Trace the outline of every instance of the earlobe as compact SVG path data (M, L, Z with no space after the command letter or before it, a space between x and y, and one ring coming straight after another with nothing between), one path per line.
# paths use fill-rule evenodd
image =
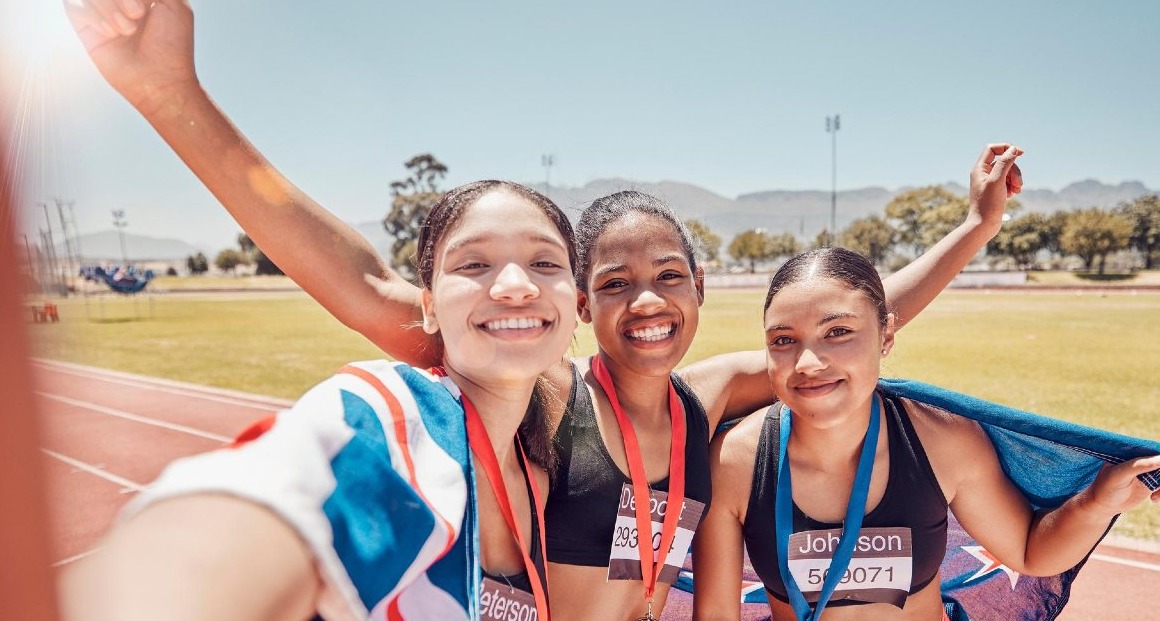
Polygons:
M882 345L881 354L883 357L887 356L894 346L895 328L896 322L894 313L888 313L886 324L882 331Z
M577 291L577 313L580 319L583 323L590 324L592 321L589 298L586 293L578 288Z
M432 335L438 333L439 329L438 322L433 309L433 300L429 290L423 289L421 295L422 326L425 333Z

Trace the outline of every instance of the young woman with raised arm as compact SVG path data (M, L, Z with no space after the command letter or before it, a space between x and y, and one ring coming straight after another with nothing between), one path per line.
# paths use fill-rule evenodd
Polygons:
M548 548L555 618L632 618L660 614L674 572L638 550L631 532L649 528L650 517L634 509L651 495L661 498L670 491L675 467L682 473L683 496L708 504L707 441L719 422L771 403L774 397L765 376L764 354L756 351L721 355L672 373L692 342L703 297L702 275L683 225L660 200L630 191L600 199L584 212L578 225L580 257L577 267L580 317L594 326L600 352L594 359L563 360L546 372L549 422L559 449L558 472L548 505ZM387 267L363 238L284 179L230 123L199 85L192 61L192 15L181 0L162 0L147 10L129 11L113 0L92 0L93 9L72 12L94 62L111 85L139 110L272 260L334 315L399 360L422 366L439 360L442 343L414 327L420 318L418 290ZM890 297L904 319L918 314L998 230L1006 198L1021 187L1016 148L1002 143L986 148L971 173L971 209L966 222L888 283ZM698 523L665 526L657 514L658 538L685 546Z
M712 451L714 501L696 541L695 618L701 621L738 619L743 545L768 594L772 616L775 621L912 620L935 621L944 617L939 568L947 547L948 507L966 531L996 559L1020 575L1039 576L1062 574L1084 560L1118 514L1149 498L1160 501L1160 491L1152 492L1135 477L1160 469L1160 456L1133 458L1103 469L1088 488L1053 510L1035 511L1001 468L990 438L974 420L919 400L879 389L879 366L895 344L895 323L877 273L865 258L842 248L828 248L802 254L785 263L771 281L763 312L769 380L781 403L762 415L752 415L714 440ZM1073 435L1051 439L1065 444Z
M481 180L449 191L434 208L419 241L423 332L444 339L442 365L426 370L384 360L354 363L310 391L255 440L175 462L129 508L128 515L95 553L71 567L63 588L65 618L80 620L235 620L307 619L316 612L329 621L352 619L505 619L508 610L528 619L549 619L543 519L550 463L550 440L543 412L533 398L537 378L564 354L576 329L573 234L567 218L548 198L515 183Z

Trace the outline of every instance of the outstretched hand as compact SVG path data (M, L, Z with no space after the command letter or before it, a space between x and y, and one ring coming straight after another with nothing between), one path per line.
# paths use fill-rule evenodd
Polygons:
M197 84L193 55L193 16L187 0L64 0L65 9L73 27L102 76L133 105L143 111L158 105L178 87Z
M1015 160L1023 154L1023 150L1007 143L989 144L982 152L971 171L969 196L971 208L985 221L997 223L1001 222L1007 199L1022 191L1023 183L1022 174Z
M1160 468L1160 455L1133 459L1111 466L1105 466L1087 491L1088 501L1092 507L1109 516L1122 513L1151 498L1152 502L1160 502L1160 489L1151 492L1137 477Z

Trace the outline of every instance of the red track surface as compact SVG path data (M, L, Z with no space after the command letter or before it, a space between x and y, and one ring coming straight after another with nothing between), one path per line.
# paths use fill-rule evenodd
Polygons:
M33 364L42 405L41 438L53 518L53 557L58 567L89 553L111 524L117 511L142 487L155 478L170 460L219 447L255 420L288 405L287 401L54 362L38 361ZM1060 620L1071 621L1094 619L1160 620L1160 554L1101 544L1074 585L1071 602Z

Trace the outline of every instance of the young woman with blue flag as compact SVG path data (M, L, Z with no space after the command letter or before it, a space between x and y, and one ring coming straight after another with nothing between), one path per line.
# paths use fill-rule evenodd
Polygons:
M561 360L543 375L547 405L548 424L559 449L558 475L550 493L546 544L551 573L553 615L559 619L659 616L677 567L648 553L633 533L656 531L655 548L672 548L678 566L699 519L661 510L679 497L709 504L708 439L719 421L773 402L762 352L743 352L717 357L673 373L692 342L703 297L702 277L685 227L660 200L633 191L602 198L584 212L578 224L580 255L576 268L580 318L593 324L600 351L593 359ZM102 75L144 115L271 259L333 314L399 360L418 366L437 364L448 341L414 328L422 320L420 291L388 268L363 238L284 179L225 118L200 87L192 62L192 15L181 0L163 0L131 12L114 0L86 0L84 9L69 9ZM1021 152L1011 145L992 145L985 150L972 174L972 209L967 221L903 272L889 279L890 296L905 318L914 317L998 229L1006 198L1022 186L1015 159Z
M1143 456L1101 469L1086 489L1052 510L1034 511L1027 499L1005 474L990 438L976 422L923 398L879 387L879 366L895 343L895 322L876 271L866 259L840 247L807 252L788 261L772 279L765 304L764 322L769 379L780 401L763 416L751 416L717 438L712 449L714 500L695 544L695 619L737 619L743 542L754 569L766 587L774 620L910 619L937 620L944 614L938 573L947 545L948 509L989 554L1020 575L1058 575L1081 563L1120 513L1149 498L1160 501L1160 491L1151 491L1135 478L1160 468L1160 456Z
M71 568L63 590L65 619L99 620L305 619L315 612L327 619L508 619L548 619L543 516L547 481L546 430L533 396L537 377L564 354L575 330L574 247L569 220L549 199L516 183L483 181L453 189L434 207L419 242L424 331L445 341L443 364L428 371L385 361L354 363L310 391L256 440L176 462L126 510L128 515L94 554Z

